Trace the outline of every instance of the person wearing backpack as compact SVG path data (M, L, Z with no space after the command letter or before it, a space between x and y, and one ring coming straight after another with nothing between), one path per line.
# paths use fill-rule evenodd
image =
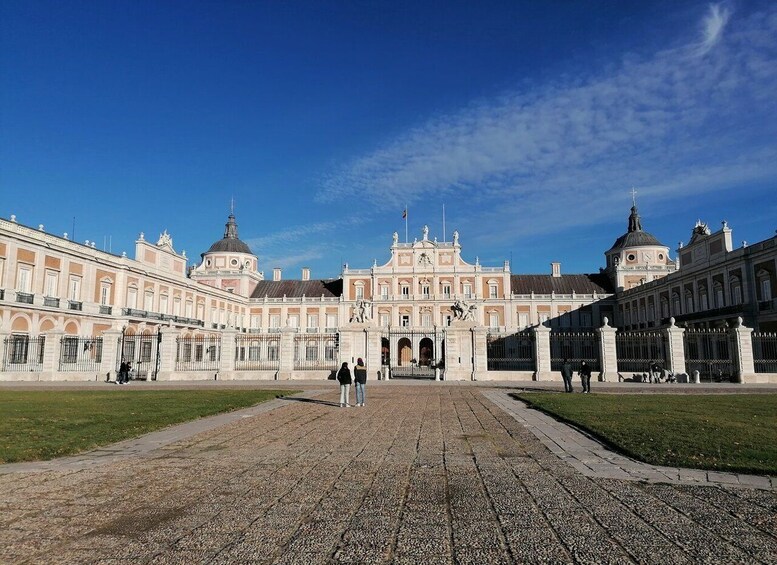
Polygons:
M355 389L356 397L356 407L362 407L365 405L365 389L367 377L367 370L361 357L357 361L357 365L354 370Z
M352 381L351 372L348 366L347 362L343 362L341 367L337 374L337 379L340 384L340 407L350 407L349 399L350 387Z

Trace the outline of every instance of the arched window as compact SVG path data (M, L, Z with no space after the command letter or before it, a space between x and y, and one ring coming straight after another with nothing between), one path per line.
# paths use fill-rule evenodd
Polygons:
M719 282L716 281L713 285L714 301L714 308L721 308L725 306L724 293L723 285Z
M686 313L690 313L694 312L694 306L693 293L689 290L685 290L685 301Z
M740 279L736 276L732 276L730 279L730 289L731 301L732 305L738 305L742 303L742 292L741 283Z

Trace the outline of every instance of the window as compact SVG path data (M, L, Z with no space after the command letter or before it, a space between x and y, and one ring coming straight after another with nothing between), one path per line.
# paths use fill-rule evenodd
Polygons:
M46 271L45 293L46 297L58 297L58 283L59 273L52 271Z
M672 295L672 306L674 315L679 315L681 312L681 302L680 298L679 293L675 292Z
M32 268L25 265L21 265L18 270L17 285L16 291L29 294L31 290L32 272Z
M149 311L153 311L153 304L154 296L152 290L146 290L144 297L144 310Z
M694 310L693 294L688 289L685 294L685 304L686 308L685 312L688 313L692 313Z
M462 286L463 290L463 294L465 298L472 298L472 286L470 283L466 283Z
M592 317L590 312L581 312L580 315L580 323L581 327L583 327L587 328L592 326Z
M429 298L430 296L430 288L429 284L423 284L421 287L421 292L423 297L425 298Z
M489 298L497 298L497 284L493 283L489 283Z
M761 291L761 301L770 301L772 297L771 292L771 282L768 277L761 280L761 285L760 283Z
M326 314L326 325L327 331L335 331L338 326L338 319L336 314Z
M318 359L318 347L316 341L308 341L306 347L306 360L310 361L314 361Z
M271 314L270 317L270 327L273 328L279 328L280 326L280 315L278 314Z
M131 309L137 308L137 288L133 287L129 287L127 291L127 307Z
M268 343L267 352L267 356L268 360L273 361L277 361L279 358L278 353L279 355L279 342L274 340Z
M299 315L293 314L295 315L289 315L288 318L288 326L294 328L298 328L299 326Z
M489 327L495 328L499 326L499 317L498 313L494 312L490 312L489 315Z
M544 324L548 321L549 317L548 313L541 312L543 313L538 313L538 321L540 324Z
M163 314L167 314L168 312L168 296L166 295L162 295L160 296L159 307L159 312Z
M202 320L204 320L204 315L205 307L204 303L200 302L202 303L198 303L197 308L197 319Z
M260 361L260 354L261 350L258 341L251 341L249 347L249 361Z
M10 357L9 362L12 364L26 364L27 362L29 346L29 336L25 335L11 335L9 346L10 352Z
M448 314L444 314L442 317L444 326L450 326L452 322L452 315Z
M355 286L355 289L356 299L363 299L364 297L364 288L362 284Z
M720 308L725 306L724 301L724 297L723 286L719 283L715 283L714 287L715 305L716 308Z
M100 305L108 305L110 300L110 283L101 283L100 298Z
M381 313L380 315L379 313L380 326L385 327L389 326L390 320L390 315L385 313Z
M311 328L316 329L318 328L318 315L314 314L308 314L307 317L307 328Z
M699 305L700 311L704 311L708 309L708 298L706 288L700 286L699 293Z
M427 312L426 312L421 315L421 325L425 327L432 327L432 314Z
M401 287L401 292L402 296L406 298L409 297L410 293L410 289L408 285L404 284Z
M528 326L529 325L528 314L524 313L519 313L519 327L524 328Z
M388 299L389 294L389 290L388 285L381 285L380 290L382 300L383 299Z
M443 296L447 299L451 297L451 285L449 284L443 284L442 288Z
M175 296L174 298L173 307L173 315L178 316L182 315L181 314L181 300L179 296Z
M190 318L192 317L193 313L193 303L191 300L187 300L185 306L185 317Z
M410 325L410 316L408 315L401 315L401 326L404 327L409 327Z
M69 299L73 301L80 301L81 281L81 277L72 276L70 277L69 292Z
M64 337L62 340L62 345L61 358L64 363L74 363L77 361L78 353L78 337Z

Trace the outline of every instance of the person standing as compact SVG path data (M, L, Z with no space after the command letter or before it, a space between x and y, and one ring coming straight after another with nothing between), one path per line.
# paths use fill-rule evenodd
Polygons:
M572 383L573 371L571 363L565 358L562 365L561 372L562 377L564 384L565 392L572 393L573 391Z
M362 359L363 358L358 358L356 366L354 370L355 389L356 397L356 407L362 407L365 405L365 389L367 377L367 370Z
M119 371L117 377L117 384L123 384L128 381L129 365L126 361L123 360L120 365Z
M578 373L581 379L583 389L582 393L590 393L591 368L586 361L582 361L580 369Z
M340 407L350 407L349 399L350 387L352 380L351 373L347 362L343 362L341 367L337 374L337 379L340 384Z
M663 370L662 370L661 366L656 360L650 363L651 381L653 383L660 383L662 379Z

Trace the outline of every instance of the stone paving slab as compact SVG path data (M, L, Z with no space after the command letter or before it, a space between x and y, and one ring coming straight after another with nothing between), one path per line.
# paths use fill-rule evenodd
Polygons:
M543 412L530 408L526 403L512 398L507 391L485 391L483 395L498 405L534 434L550 451L559 455L578 470L587 476L596 477L605 474L610 477L615 467L632 480L652 482L666 482L737 486L743 486L777 491L777 477L665 467L647 464L613 452L580 431L566 424L558 425L558 421Z
M68 466L42 471L19 471L0 475L0 563L207 563L211 564L370 563L486 564L497 563L777 563L777 494L770 490L706 483L706 487L627 480L581 473L555 454L504 406L503 390L494 398L486 387L369 385L366 408L336 408L337 390L332 386L308 401L282 400L276 408L239 418L156 449L87 467Z

